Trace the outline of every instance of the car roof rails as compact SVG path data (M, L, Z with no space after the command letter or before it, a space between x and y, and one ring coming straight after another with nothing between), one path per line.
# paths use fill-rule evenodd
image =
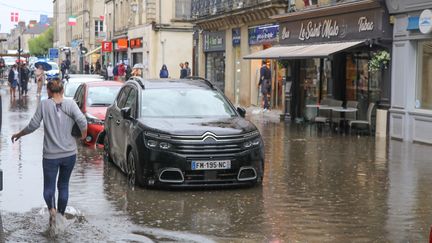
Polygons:
M203 81L213 89L215 89L215 88L212 82L204 78L197 76L188 76L190 77L186 77L186 79L195 80L199 80Z
M142 89L145 89L145 87L143 83L141 78L137 77L130 77L132 78L127 81L135 81L140 85Z

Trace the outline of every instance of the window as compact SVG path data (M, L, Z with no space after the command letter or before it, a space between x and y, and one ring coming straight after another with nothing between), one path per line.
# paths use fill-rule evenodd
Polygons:
M191 5L191 0L176 0L175 5L175 18L178 19L190 19L191 17L191 9L192 3Z
M432 41L423 41L418 43L418 71L417 88L415 106L416 108L427 109L432 109L432 96L430 95L432 92Z
M107 107L112 104L118 91L120 88L120 86L102 86L100 87L90 87L88 91L87 100L87 106L98 106Z
M225 98L221 94L214 90L198 89L164 89L149 89L142 92L142 104L141 111L142 117L150 118L155 117L162 118L199 118L222 117L229 118L237 115Z
M95 36L98 37L99 37L99 33L102 32L103 32L103 21L99 20L95 20Z
M134 89L132 89L129 93L129 94L128 98L124 107L128 107L131 108L131 117L135 118L136 116L136 109L137 91Z

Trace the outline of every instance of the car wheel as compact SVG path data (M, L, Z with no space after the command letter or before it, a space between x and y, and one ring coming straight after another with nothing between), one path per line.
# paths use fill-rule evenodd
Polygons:
M104 152L103 157L104 155L104 161L109 162L113 162L112 158L109 151L110 148L108 136L106 133L104 137L104 143L103 141L104 147Z
M131 150L128 155L127 160L127 169L128 181L130 185L133 185L144 186L144 179L142 178L142 174L141 167L133 150Z

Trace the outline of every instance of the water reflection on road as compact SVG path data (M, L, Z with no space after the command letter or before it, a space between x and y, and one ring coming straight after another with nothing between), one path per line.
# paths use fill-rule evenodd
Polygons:
M366 137L319 134L312 128L263 120L257 115L251 118L262 132L266 147L266 163L264 185L260 187L243 189L178 191L152 190L129 187L124 175L114 166L103 162L100 150L80 146L78 160L71 179L69 218L70 224L65 234L59 236L58 241L125 241L154 242L165 241L192 242L276 242L299 241L303 242L400 241L427 241L432 217L432 197L428 191L432 184L432 172L429 146L382 140ZM43 130L39 130L14 144L10 143L9 138L12 133L24 127L31 117L37 103L36 98L32 97L22 104L6 101L0 143L0 165L5 174L4 187L0 200L7 241L31 241L40 242L52 240L43 234L48 221L42 196L41 154Z

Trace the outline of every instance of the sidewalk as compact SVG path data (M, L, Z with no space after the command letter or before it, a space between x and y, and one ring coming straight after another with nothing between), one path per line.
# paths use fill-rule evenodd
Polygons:
M262 120L266 120L274 122L282 122L281 117L284 113L280 110L273 109L264 111L264 109L260 107L252 106L245 108L246 110L246 117L252 119Z

